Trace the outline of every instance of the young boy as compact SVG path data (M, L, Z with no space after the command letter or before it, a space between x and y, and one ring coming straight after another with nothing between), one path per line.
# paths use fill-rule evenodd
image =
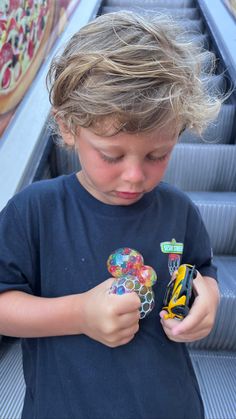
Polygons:
M63 143L75 149L80 158L81 170L77 173L33 184L12 198L1 214L0 228L1 244L0 267L0 334L22 337L23 358L26 392L22 419L139 419L204 418L204 413L200 393L187 350L184 343L205 337L213 326L219 298L215 268L212 264L209 238L198 211L191 201L181 192L161 181L172 151L182 130L190 127L200 130L218 113L219 101L208 96L199 78L199 66L198 51L181 38L181 33L171 21L163 16L147 19L131 13L120 12L99 17L87 25L72 37L61 56L52 63L49 75L51 85L50 98ZM158 280L154 288L156 303L154 310L143 320L139 319L140 298L134 293L119 296L108 293L113 280L109 278L106 262L111 252L122 247L134 248L142 254L146 263L157 271ZM164 318L163 297L172 273L181 263L195 264L198 270L194 285L196 298L188 316L182 321Z

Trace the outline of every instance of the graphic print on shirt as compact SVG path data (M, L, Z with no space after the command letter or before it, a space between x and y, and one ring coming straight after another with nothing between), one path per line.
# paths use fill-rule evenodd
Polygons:
M184 246L183 243L178 243L174 238L170 241L167 241L160 243L160 245L162 253L168 254L168 267L170 275L171 277L173 273L173 272L177 270L178 269L180 265L181 255L183 254L183 250Z

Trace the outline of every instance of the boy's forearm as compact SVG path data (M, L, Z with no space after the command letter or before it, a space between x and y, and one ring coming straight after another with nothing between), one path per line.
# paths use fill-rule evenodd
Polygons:
M55 298L46 298L33 296L19 291L8 291L0 295L0 334L8 336L21 337L38 337L55 336L77 334L81 333L82 312L83 298L82 294L72 295Z

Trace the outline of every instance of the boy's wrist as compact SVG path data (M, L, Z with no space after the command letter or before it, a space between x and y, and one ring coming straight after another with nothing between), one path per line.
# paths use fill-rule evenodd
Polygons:
M69 301L68 302L68 308L69 310L68 315L68 319L67 323L68 327L68 334L82 334L83 332L84 316L84 306L85 294L77 294L68 296Z

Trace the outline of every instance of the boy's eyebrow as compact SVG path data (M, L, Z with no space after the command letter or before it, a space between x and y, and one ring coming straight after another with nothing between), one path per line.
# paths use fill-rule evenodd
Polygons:
M118 144L113 144L109 143L111 144L93 144L94 149L99 150L97 151L112 152L123 152L123 148L122 145ZM155 147L148 150L147 151L148 154L156 153L160 154L164 154L170 151L174 148L175 144L176 143L170 142L166 143L168 144L161 144L158 148L158 145Z

